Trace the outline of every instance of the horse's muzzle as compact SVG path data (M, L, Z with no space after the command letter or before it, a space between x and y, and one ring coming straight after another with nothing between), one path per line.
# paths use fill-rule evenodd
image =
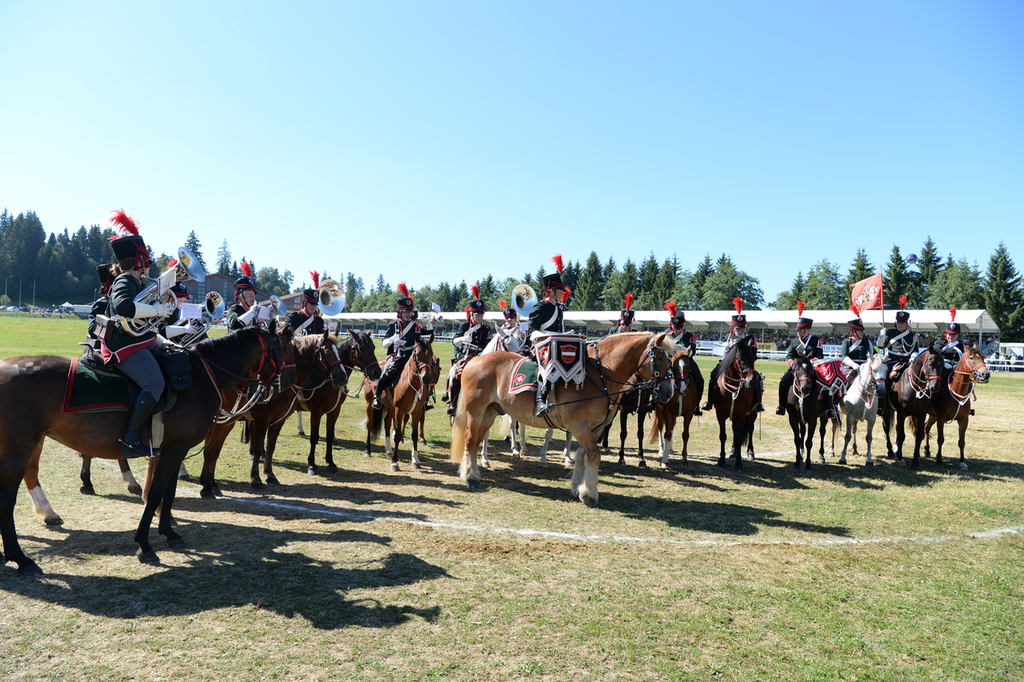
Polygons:
M654 398L660 403L665 403L672 399L674 392L674 382L670 380L666 380L659 384Z

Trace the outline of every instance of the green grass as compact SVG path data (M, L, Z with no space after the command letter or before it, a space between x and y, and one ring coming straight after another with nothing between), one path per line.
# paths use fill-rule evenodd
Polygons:
M582 676L602 680L1007 680L1024 678L1024 539L1018 532L979 538L978 532L1023 527L1022 376L1000 374L978 389L977 414L968 433L969 472L960 473L948 439L943 467L927 459L919 472L897 467L884 458L884 440L876 430L876 468L865 469L863 455L844 467L831 460L808 473L792 471L792 438L785 420L770 413L783 363L758 363L768 380L767 406L754 440L759 459L740 474L715 467L719 437L711 419L694 420L689 464L668 470L635 468L635 435L627 443L627 467L606 456L600 469L601 507L592 510L571 499L560 453L546 469L538 465L539 432L532 432L528 459L514 463L496 438L481 493L467 492L448 458L449 433L440 408L429 413L423 470L411 471L407 444L401 449L402 472L390 473L378 442L374 458L363 458L362 403L351 399L342 407L336 475L306 475L307 440L295 435L294 417L286 424L274 459L282 485L259 494L250 490L248 455L232 436L217 468L226 499L203 501L194 482L180 483L174 518L190 549L176 553L154 541L163 563L155 568L137 563L131 538L142 508L110 463L94 462L95 497L80 496L76 454L48 441L40 464L43 485L66 524L46 528L21 490L15 512L23 546L47 574L36 581L17 578L12 567L0 568L0 675L5 679L151 679L560 680ZM0 318L0 355L50 351L74 355L85 324ZM437 344L446 367L451 348ZM712 361L700 360L707 378ZM187 464L198 475L199 458Z

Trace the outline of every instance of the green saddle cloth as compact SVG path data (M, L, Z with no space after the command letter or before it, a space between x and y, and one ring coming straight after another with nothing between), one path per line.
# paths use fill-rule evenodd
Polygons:
M66 384L63 408L63 413L78 413L120 411L127 412L135 402L129 392L128 382L124 376L118 373L101 372L80 361L82 358L73 358L71 364ZM169 410L176 401L176 396L172 392L163 411Z
M515 366L511 375L508 390L510 395L516 395L523 392L530 391L535 391L537 387L537 364L523 357Z

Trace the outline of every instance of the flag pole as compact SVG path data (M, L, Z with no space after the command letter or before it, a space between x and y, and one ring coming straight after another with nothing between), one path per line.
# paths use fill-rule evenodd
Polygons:
M880 290L881 296L881 318L882 328L885 329L884 314L884 276L882 276L882 273L879 273L881 282Z

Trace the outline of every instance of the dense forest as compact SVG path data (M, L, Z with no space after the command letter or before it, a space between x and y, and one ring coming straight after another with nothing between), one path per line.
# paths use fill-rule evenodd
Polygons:
M1000 243L983 271L978 263L948 253L943 259L937 246L929 236L916 254L904 254L894 245L887 262L873 265L860 247L847 268L823 258L806 272L796 272L790 289L767 301L758 279L741 270L728 254L706 255L692 271L683 267L675 255L661 260L653 253L638 264L629 259L619 265L611 256L605 262L593 251L584 262L566 260L562 279L572 291L571 310L618 310L627 292L634 293L636 310L660 310L668 300L675 300L682 310L722 310L731 308L733 297L743 297L747 309L792 309L803 299L809 309L846 309L850 302L850 285L880 271L884 276L887 308L905 294L910 308L985 308L1001 328L1003 341L1024 340L1024 285L1004 244ZM93 300L97 285L95 267L114 258L107 239L114 233L97 225L47 235L37 215L31 211L14 217L5 209L0 216L0 276L5 277L6 300L0 293L0 305L20 302L30 301L57 304L66 300L81 302ZM368 289L363 278L354 273L322 273L322 280L334 276L345 288L348 312L392 311L399 294L380 274ZM412 292L421 311L435 303L444 311L459 310L469 302L469 285L464 281L426 284ZM499 298L509 300L512 288L521 282L536 286L551 264L541 263L536 272L497 278L491 275L478 283L489 310L497 310ZM308 283L295 281L291 271L253 265L258 289L280 295L303 289ZM234 259L227 241L220 244L212 270L193 231L184 244L200 259L207 271L239 277L239 259ZM162 271L173 254L154 255L154 275Z

